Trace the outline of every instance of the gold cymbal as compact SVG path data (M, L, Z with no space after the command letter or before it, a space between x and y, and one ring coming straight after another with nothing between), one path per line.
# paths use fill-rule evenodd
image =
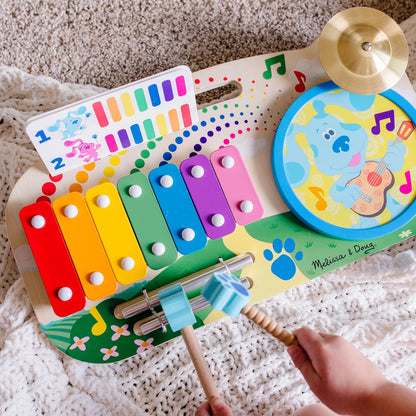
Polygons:
M341 11L332 18L325 26L319 38L319 55L322 66L332 81L345 90L358 94L375 94L387 90L396 84L405 72L408 60L408 47L406 39L399 25L389 16L378 10L366 7L356 7Z

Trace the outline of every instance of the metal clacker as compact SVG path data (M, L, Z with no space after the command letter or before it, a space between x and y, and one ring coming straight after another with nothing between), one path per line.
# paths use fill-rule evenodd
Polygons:
M141 296L119 305L115 308L114 313L117 318L122 319L130 318L143 312L149 311L153 314L135 323L133 330L137 335L144 335L161 328L163 333L167 332L166 326L168 322L164 312L156 312L155 307L160 305L159 292L162 288L160 288L149 293L143 287ZM229 274L238 271L253 264L254 260L254 256L250 253L246 253L224 261L223 257L218 257L218 264L214 265L177 281L182 283L185 293L187 293L203 287L213 273L220 271ZM192 310L194 313L203 309L210 305L203 296L197 296L189 301ZM248 278L242 278L241 281L244 286L248 288L252 286L252 280Z
M163 333L167 331L165 325L169 323L163 312L158 313L155 310L156 318L149 317L135 323L133 330L136 335L146 335L158 329L162 329ZM189 302L192 310L194 313L206 308L210 306L210 304L201 294L193 299ZM252 285L252 279L246 277L240 278L240 282L245 288L249 289Z
M222 258L218 258L219 263L178 280L178 282L182 283L186 293L203 287L209 278L214 272L225 271L229 273L235 272L251 265L254 263L254 256L250 253L245 253L224 261ZM116 306L114 310L114 315L119 319L127 319L139 314L151 310L161 304L158 296L159 288L143 295Z

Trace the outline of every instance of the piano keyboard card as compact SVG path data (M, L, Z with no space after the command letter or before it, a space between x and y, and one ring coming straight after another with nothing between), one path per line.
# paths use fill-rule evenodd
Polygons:
M30 119L26 131L51 175L55 176L88 163L94 162L113 153L119 152L146 141L178 131L190 126L198 121L192 75L188 67L180 66L159 74L75 103Z

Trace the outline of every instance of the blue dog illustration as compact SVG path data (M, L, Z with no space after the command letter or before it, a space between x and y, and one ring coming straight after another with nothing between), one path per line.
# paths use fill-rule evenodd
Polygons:
M284 158L287 177L292 188L296 188L305 183L309 176L310 170L310 163L304 151L299 145L296 139L296 134L303 133L309 146L312 151L316 167L323 175L339 177L328 191L332 199L355 211L359 216L359 223L354 227L359 228L369 228L379 224L374 217L387 208L393 217L402 211L405 207L397 202L387 192L383 198L383 205L371 213L365 213L355 210L354 205L359 198L365 200L371 199L355 179L360 176L362 169L369 163L366 159L366 153L369 139L366 131L360 124L343 122L340 115L329 114L328 105L341 105L338 94L342 94L342 107L352 112L363 111L370 109L374 102L375 96L361 96L342 91L341 92L325 94L322 99L315 99L312 103L313 107L317 114L304 126L292 123L286 138L287 152ZM395 172L403 168L406 145L390 140L385 156L381 159L371 161L378 166L378 172L382 173L381 170ZM388 188L392 186L391 181Z
M55 132L62 128L62 141L68 138L75 137L78 133L78 132L85 129L81 115L85 113L87 109L85 106L81 106L78 110L68 112L67 116L62 119L58 119L54 125L48 127L48 131Z

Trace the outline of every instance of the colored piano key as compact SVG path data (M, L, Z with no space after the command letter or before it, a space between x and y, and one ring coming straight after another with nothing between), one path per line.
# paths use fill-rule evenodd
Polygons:
M105 141L109 151L112 153L118 151L118 147L114 137L113 134L110 134L105 136Z
M108 120L102 104L101 102L96 102L92 104L92 107L97 119L98 123L100 127L105 127L109 125Z
M144 256L149 267L156 270L164 267L174 262L177 257L177 250L156 198L151 187L147 176L140 172L137 172L120 179L117 185L118 190L125 209L130 221L131 226L142 250Z
M195 95L193 89L193 77L188 67L180 66L150 77L106 92L98 95L43 114L29 120L26 129L29 136L50 173L55 176L88 163L87 157L68 157L67 139L73 137L85 143L92 144L98 149L96 160L144 142L189 127L198 122L198 116ZM62 163L55 163L58 159Z
M149 140L154 139L156 136L155 129L154 131L153 123L151 119L147 119L143 121L143 124L146 135Z
M135 113L133 104L129 93L122 93L120 97L126 116L129 117L133 116Z
M83 309L86 303L85 296L57 221L51 205L45 201L41 201L25 207L20 212L20 218L26 235L38 268L51 305L56 315L63 317L73 314Z
M139 88L134 91L135 96L139 111L142 112L147 110L148 108L144 91L142 88Z
M168 102L172 100L173 100L174 97L172 87L170 79L162 82L162 87L164 95L165 100Z
M167 164L152 170L149 174L149 180L158 201L171 234L178 250L182 254L186 255L204 248L207 242L207 238L184 181L177 166L172 164Z
M215 172L236 222L241 225L246 225L255 221L261 218L263 214L263 208L240 153L235 146L227 146L212 153L210 159Z
M159 94L158 89L156 84L152 84L148 87L148 91L149 93L152 106L155 107L159 106L161 104L161 100Z
M111 182L106 182L91 188L86 191L85 198L89 209L115 275L117 280L121 284L126 285L138 281L146 276L147 266L140 248L138 244L123 206L122 202L115 186Z
M235 228L235 223L234 219L211 164L208 158L204 155L200 154L183 161L180 166L180 170L199 216L206 233L211 239L218 239L233 232Z
M184 127L188 127L192 125L192 118L189 105L188 104L184 104L180 108L184 125Z
M86 203L82 194L77 192L72 192L55 199L52 206L59 225L86 297L91 300L97 300L111 295L117 290L117 283L114 274Z
M137 124L133 124L130 128L131 132L133 136L133 139L136 144L143 142L143 136L141 132L140 126Z
M118 131L118 135L121 145L123 149L131 147L130 146L130 140L126 130L124 129Z
M178 76L175 81L176 83L177 90L178 94L180 97L186 95L187 92L185 80L184 76Z
M106 100L107 106L109 110L113 122L117 122L121 120L121 114L115 97L111 97Z
M176 109L171 109L173 110L169 110L168 115L172 130L175 131L181 130L180 129L180 124L178 114Z
M163 136L167 134L168 130L164 115L162 114L160 114L156 116L156 121L158 128L160 137L161 136Z

